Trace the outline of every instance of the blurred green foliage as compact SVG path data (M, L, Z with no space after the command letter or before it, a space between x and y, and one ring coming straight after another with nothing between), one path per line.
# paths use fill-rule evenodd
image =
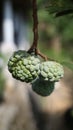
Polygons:
M56 13L64 11L73 9L73 1L71 0L51 0L47 1L49 0L46 1L47 4L47 8L50 13Z

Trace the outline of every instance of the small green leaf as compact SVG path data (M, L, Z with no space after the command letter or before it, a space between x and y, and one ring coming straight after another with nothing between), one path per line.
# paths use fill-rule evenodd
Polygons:
M56 16L62 16L68 14L73 13L73 1L71 0L64 0L66 1L62 0L50 0L47 2L46 0L45 4L46 2L46 10L51 14L56 14Z

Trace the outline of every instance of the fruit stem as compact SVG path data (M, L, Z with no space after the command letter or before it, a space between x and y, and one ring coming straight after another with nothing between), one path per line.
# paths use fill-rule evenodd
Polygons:
M42 53L41 54L40 50L37 49L36 52L36 54L43 58L45 61L50 60L50 61L54 61L54 60L48 57Z
M36 53L36 54L40 56L46 61L49 59L46 55L42 54L37 48Z
M32 10L33 14L32 12L33 22L33 36L34 34L33 39L33 43L28 51L28 53L35 53L33 54L38 55L41 56L44 60L48 61L46 60L52 60L45 55L40 52L37 47L38 45L38 22L37 9L37 0L32 0L32 6L33 12Z
M37 9L37 0L32 0L32 4L33 12L32 16L33 18L33 32L34 36L33 39L33 43L29 50L27 51L30 52L35 51L37 49L38 41L38 22Z

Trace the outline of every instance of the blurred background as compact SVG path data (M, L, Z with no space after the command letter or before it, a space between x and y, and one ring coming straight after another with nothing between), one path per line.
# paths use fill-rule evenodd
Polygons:
M0 0L0 130L73 130L73 70L68 68L64 66L64 68L65 72L64 77L61 81L56 83L54 92L49 96L45 97L42 97L33 92L30 84L23 83L12 78L11 74L9 73L7 65L9 57L12 55L13 51L19 50L19 49L23 50L28 50L30 47L33 41L33 33L32 28L33 30L32 9L32 0ZM45 54L50 58L51 58L60 62L66 61L72 63L73 61L73 14L70 14L56 18L46 10L47 1L43 0L37 0L38 10L38 19L39 23L38 27L39 31L39 37L38 46L41 52Z

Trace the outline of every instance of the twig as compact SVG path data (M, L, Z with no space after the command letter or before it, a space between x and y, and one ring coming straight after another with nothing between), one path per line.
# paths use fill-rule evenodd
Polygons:
M32 16L33 18L33 35L34 33L33 39L33 43L29 50L28 49L28 53L34 53L35 55L39 55L41 57L45 60L47 61L48 60L53 60L47 57L47 56L43 54L37 49L38 43L38 22L37 9L37 0L32 0L32 4L33 12Z
M39 50L36 50L36 54L40 56L45 60L47 61L49 59L46 55L42 54Z
M41 54L40 50L37 49L36 52L36 54L43 58L46 62L48 60L51 61L55 61L55 60L48 57L42 53Z
M32 4L33 12L32 16L33 18L33 35L34 33L33 39L33 43L31 47L28 51L28 52L35 51L36 47L37 49L38 41L38 22L37 9L37 2L36 1L38 0L32 0Z

